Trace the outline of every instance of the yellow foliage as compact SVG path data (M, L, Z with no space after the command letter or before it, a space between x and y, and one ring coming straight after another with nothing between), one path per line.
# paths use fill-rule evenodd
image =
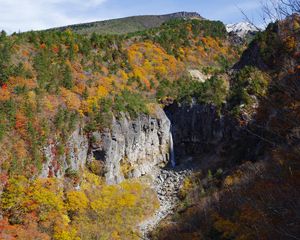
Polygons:
M31 105L32 106L36 106L36 95L34 91L29 91L27 95L28 95L28 101Z
M88 199L84 193L85 192L76 191L72 191L67 193L67 206L68 210L75 211L79 211L87 208L89 203Z
M54 239L57 240L81 240L80 237L77 236L77 233L75 229L72 229L68 231L64 230L59 230L57 228L54 234Z
M63 198L63 192L58 183L55 179L38 179L29 187L28 192L29 196L39 205L39 207L43 208L43 213L41 214L47 214L47 212L52 211L63 211L64 209L64 204L62 200Z
M50 115L55 113L60 103L59 102L58 98L56 96L52 95L47 95L43 98L42 103L43 101L43 105L47 113L50 114Z
M92 189L98 187L102 184L102 179L98 176L94 174L87 171L85 171L83 175L83 181L81 185L81 189L83 190L87 190Z
M108 89L103 86L99 86L94 94L88 97L87 100L83 102L82 112L91 112L95 109L93 108L100 108L99 101L109 95Z
M74 44L73 48L74 46L74 51L76 54L79 50L79 46L76 44Z
M233 185L234 184L234 180L233 176L230 176L230 175L226 177L224 181L224 185L228 187Z
M156 79L156 76L159 75L169 79L174 79L178 77L182 72L182 65L176 60L174 56L169 55L160 47L149 41L141 43L136 43L130 46L128 50L128 54L129 62L133 68L133 73L135 77L139 77L145 84L147 88L150 88L150 79Z
M10 179L9 182L8 186L6 187L6 191L2 194L1 199L1 205L2 209L6 210L11 209L18 206L23 206L23 202L26 195L25 193L28 185L28 180L23 176L18 176L18 177ZM24 210L26 211L27 207L24 206Z
M224 181L224 185L228 187L233 186L231 185L237 184L239 183L243 173L239 170L237 170L234 174L230 175L227 176Z
M141 221L144 217L153 212L159 205L156 197L153 197L153 192L147 187L135 181L125 181L118 185L100 185L101 181L99 177L90 173L85 173L85 180L81 187L88 199L90 208L86 208L86 213L83 212L74 219L73 226L82 230L79 234L86 237L83 239L90 239L100 234L105 239L136 239L136 236L132 235L132 231L136 224Z
M104 98L108 95L108 92L106 88L102 86L99 86L97 92L97 96L99 99Z
M119 73L120 77L124 80L127 81L128 80L128 76L126 72L124 70L120 70Z
M22 176L10 179L1 199L1 209L4 213L8 212L22 221L26 214L36 214L40 226L55 239L75 240L84 239L92 239L100 236L104 239L137 239L132 233L138 223L159 207L158 201L151 189L135 181L126 181L118 185L105 185L99 176L85 172L83 182L79 191L71 190L66 192L66 197L64 197L63 189L60 181L56 179L39 179L31 181ZM67 215L71 213L71 218Z

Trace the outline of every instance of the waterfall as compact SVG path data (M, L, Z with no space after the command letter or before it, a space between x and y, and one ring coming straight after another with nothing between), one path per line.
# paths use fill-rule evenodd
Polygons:
M172 167L175 167L176 165L174 150L174 146L172 134L171 130L169 136L169 140L170 144L169 142L170 148L170 159Z

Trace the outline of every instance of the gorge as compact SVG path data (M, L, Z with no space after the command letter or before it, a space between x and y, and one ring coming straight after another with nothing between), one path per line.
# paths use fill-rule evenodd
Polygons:
M0 239L33 240L126 240L149 239L153 240L232 239L296 239L299 234L298 220L299 200L299 125L300 18L298 13L271 24L263 31L239 35L244 25L236 25L235 31L227 32L223 22L204 19L199 14L182 12L163 16L145 16L76 25L42 31L34 31L8 35L3 31L0 35Z
M50 148L55 148L55 142L44 150L48 159L44 166L41 177L47 177L53 174L57 177L62 177L68 173L81 171L92 163L96 163L102 167L97 173L105 178L107 184L117 184L126 179L143 177L149 177L150 181L148 182L157 194L160 205L159 209L150 217L141 223L139 227L143 238L148 239L149 233L155 229L163 219L173 214L180 201L179 192L186 178L199 171L214 171L223 166L226 158L221 156L223 146L233 141L234 137L238 142L238 129L234 125L234 120L221 114L215 106L193 103L174 103L164 108L157 107L151 116L143 114L133 117L123 114L118 118L114 117L110 129L106 129L102 132L94 132L88 135L83 135L80 127L72 134L67 144L69 151L69 161L66 156L62 156L60 162L64 162L64 168L66 172L60 170L55 173L55 156Z

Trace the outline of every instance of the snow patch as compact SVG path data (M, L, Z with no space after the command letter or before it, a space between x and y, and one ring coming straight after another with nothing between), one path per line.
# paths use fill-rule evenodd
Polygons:
M243 38L244 37L250 32L256 32L260 30L255 26L248 22L239 22L241 23L230 24L226 25L226 29L228 33L230 33L232 32L238 35L238 36Z

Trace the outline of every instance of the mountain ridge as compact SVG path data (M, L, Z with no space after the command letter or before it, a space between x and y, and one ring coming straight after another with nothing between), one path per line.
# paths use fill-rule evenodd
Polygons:
M160 15L141 15L125 17L91 22L75 24L59 27L47 29L47 31L56 30L63 31L67 29L70 29L78 33L85 34L89 34L95 32L101 34L123 34L135 32L161 26L164 23L170 20L175 19L195 19L205 20L199 13L195 12L190 12L182 11L178 12Z

